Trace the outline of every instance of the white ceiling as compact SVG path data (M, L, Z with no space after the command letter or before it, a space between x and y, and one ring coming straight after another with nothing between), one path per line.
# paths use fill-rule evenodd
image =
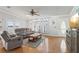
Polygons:
M31 9L34 9L40 12L38 13L41 15L49 15L53 16L64 15L69 15L73 8L73 6L12 6L9 8L8 8L5 6L0 6L0 11L4 11L3 12L5 11L6 13L13 14L17 16L25 18L27 14L28 15L30 13Z
M29 6L31 7L27 6L28 7L23 6L25 7L19 7L19 9L26 11L31 11L29 10L34 9L38 11L39 11L40 14L43 15L41 14L46 15L64 15L68 14L66 15L70 14L71 10L72 12L73 7L71 6Z

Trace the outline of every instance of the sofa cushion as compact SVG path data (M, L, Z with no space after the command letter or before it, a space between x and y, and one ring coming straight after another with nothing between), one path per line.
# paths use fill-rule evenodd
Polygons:
M35 33L30 29L28 28L17 28L19 29L15 29L15 33L18 35L27 35Z

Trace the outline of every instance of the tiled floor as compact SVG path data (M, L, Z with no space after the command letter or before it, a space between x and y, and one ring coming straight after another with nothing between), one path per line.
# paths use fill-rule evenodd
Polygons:
M5 52L3 53L7 52L20 53L55 53L68 52L66 46L65 42L65 38L61 37L55 37L49 36L45 36L45 40L36 48L32 48L28 46L24 45L26 42L27 44L26 40L22 43L24 43L23 46L19 48L17 48L13 50L9 51L4 51L6 50L2 48L2 42L0 40L0 52Z

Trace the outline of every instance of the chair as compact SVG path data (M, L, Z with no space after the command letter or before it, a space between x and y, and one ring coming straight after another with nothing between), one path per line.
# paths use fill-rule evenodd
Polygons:
M1 35L3 39L2 38L3 46L6 50L10 50L15 48L23 46L22 45L23 41L21 36L11 35L6 31L3 31L3 33Z

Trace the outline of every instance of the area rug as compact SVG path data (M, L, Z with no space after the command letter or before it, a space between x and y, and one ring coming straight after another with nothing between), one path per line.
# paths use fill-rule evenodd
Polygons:
M28 46L34 48L38 47L42 42L43 42L44 38L41 38L39 39L35 42L29 42L28 40Z

